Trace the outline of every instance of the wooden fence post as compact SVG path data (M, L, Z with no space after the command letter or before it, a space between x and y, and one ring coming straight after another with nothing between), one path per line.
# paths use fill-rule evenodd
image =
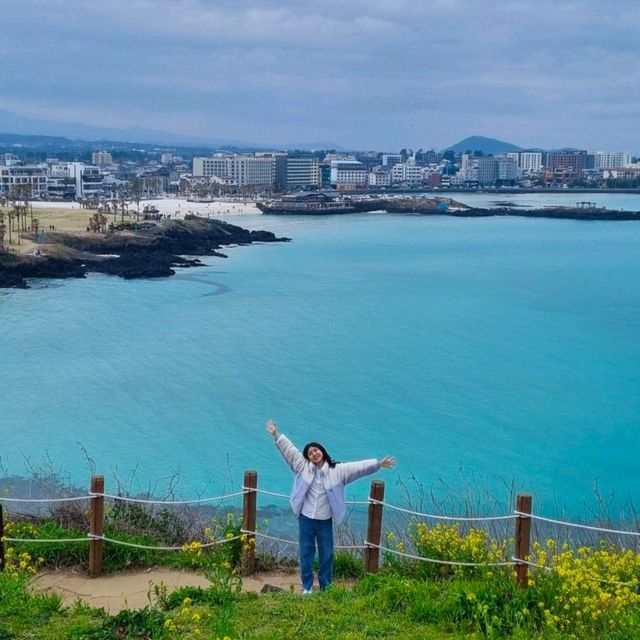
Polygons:
M365 546L364 556L366 573L377 573L379 566L379 561L380 551L379 546L381 541L383 508L384 494L385 485L384 481L376 480L372 480L370 487L370 503L368 509L368 521L366 542L371 544Z
M243 498L243 510L242 527L245 532L245 536L242 548L242 565L243 575L248 576L255 573L255 539L256 523L257 501L257 471L253 470L248 470L244 472L244 479L243 486L245 490Z
M0 571L4 571L5 567L5 554L3 538L4 536L4 522L3 507L0 503Z
M93 536L103 536L104 532L104 499L103 495L95 495L91 498L90 505L90 534ZM91 538L89 545L89 575L91 578L101 576L103 564L103 553L104 541L101 539ZM104 494L104 476L100 475L91 476L91 483L90 494Z
M530 554L530 542L531 518L527 516L517 515L515 522L515 556L517 560L526 560ZM522 513L531 514L532 510L532 496L529 494L518 494L516 501L516 511ZM528 565L521 562L515 561L514 568L518 584L522 587L528 587Z

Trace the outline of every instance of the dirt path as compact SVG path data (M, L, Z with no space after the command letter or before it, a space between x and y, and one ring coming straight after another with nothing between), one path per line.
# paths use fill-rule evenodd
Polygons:
M42 572L32 579L30 586L33 591L45 593L57 593L62 597L64 604L70 605L80 600L93 607L101 608L113 615L124 609L140 609L150 604L149 596L154 585L163 585L171 592L183 586L197 586L205 588L211 584L203 575L191 572L171 570L163 568L153 568L147 570L104 576L92 579L81 573L67 572ZM267 584L287 590L299 590L299 577L295 574L265 573L243 578L243 590L248 591L260 592Z

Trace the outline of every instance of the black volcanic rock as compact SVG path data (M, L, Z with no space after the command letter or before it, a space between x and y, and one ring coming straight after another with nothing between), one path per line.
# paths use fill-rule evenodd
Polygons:
M52 244L42 251L43 255L0 256L0 287L27 287L26 278L53 278L84 277L87 272L97 272L120 276L126 279L174 276L176 266L184 267L201 266L202 262L196 258L187 258L183 255L227 257L218 251L221 246L259 242L289 241L289 238L277 238L273 233L266 231L250 231L224 222L192 217L182 220L167 221L161 225L143 225L135 230L116 231L105 234L77 234L49 233L49 239Z
M596 208L560 207L546 207L542 209L523 209L507 207L502 207L494 209L472 208L461 210L453 210L441 213L445 215L462 217L516 216L521 217L580 220L591 221L617 221L640 220L640 212Z
M54 257L20 256L13 256L9 258L5 256L0 256L0 288L29 288L26 279L35 278L84 278L88 270L86 266L77 261Z
M0 262L0 288L27 288L27 284L25 279L18 273L11 270L4 270Z

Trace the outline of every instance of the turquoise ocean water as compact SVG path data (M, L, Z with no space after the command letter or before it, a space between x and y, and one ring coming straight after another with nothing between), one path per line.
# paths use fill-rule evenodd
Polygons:
M265 228L294 239L292 243L231 248L228 260L209 259L207 268L184 270L171 279L127 281L96 274L85 279L38 283L29 291L0 291L0 358L3 374L0 396L1 461L5 472L26 474L26 460L38 467L45 458L84 487L91 471L84 450L114 489L114 475L142 491L179 473L183 496L212 495L239 486L243 469L257 468L262 488L287 492L291 478L263 428L269 416L300 446L310 439L323 441L334 457L342 460L396 454L398 469L385 475L392 496L400 497L395 480L414 477L426 487L462 489L471 477L501 497L508 482L535 493L538 506L551 507L557 499L577 511L592 500L594 486L614 492L616 505L629 496L638 502L640 433L640 223L559 221L515 218L463 219L375 214L316 218L245 216L231 220L248 228ZM367 496L367 482L361 482L350 492L357 497ZM630 207L640 209L637 196Z

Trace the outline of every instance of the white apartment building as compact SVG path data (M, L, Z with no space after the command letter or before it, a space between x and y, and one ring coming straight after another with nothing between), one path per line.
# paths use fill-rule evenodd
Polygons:
M598 151L594 153L594 169L607 169L624 167L631 164L631 152L610 152Z
M40 198L47 195L47 170L46 166L40 165L21 165L13 164L9 166L0 166L0 193L7 194L16 188L26 187L26 192L22 192L24 196L35 198Z
M518 165L519 163L519 152L507 152L498 155L501 157L512 160Z
M368 174L368 182L369 186L374 187L387 187L391 185L391 176L390 172L384 169L380 168L375 168Z
M99 168L95 166L87 165L81 162L70 162L66 164L69 177L75 181L75 192L76 198L95 198L103 195L104 188L103 183L104 176L100 172Z
M112 154L108 152L104 151L98 151L92 153L92 164L98 166L111 166L113 163Z
M542 168L543 156L542 152L519 152L518 168L524 173L533 173L541 171Z
M271 186L274 181L274 162L272 157L241 156L233 155L217 154L211 157L193 157L193 177L207 177L217 179L216 181L236 186Z
M498 159L493 157L474 157L463 153L461 167L461 174L465 181L469 183L488 184L494 184L498 179Z
M193 177L211 177L226 178L231 176L230 157L222 154L217 154L210 157L193 157Z
M391 170L391 178L393 183L404 183L419 184L423 182L424 172L424 167L408 163L400 163L394 165Z
M365 166L358 161L352 160L332 160L330 166L330 183L340 189L362 188L367 185L368 172Z

